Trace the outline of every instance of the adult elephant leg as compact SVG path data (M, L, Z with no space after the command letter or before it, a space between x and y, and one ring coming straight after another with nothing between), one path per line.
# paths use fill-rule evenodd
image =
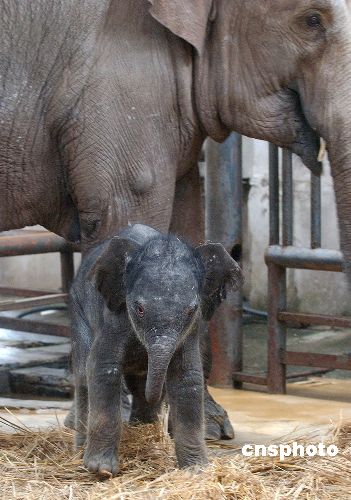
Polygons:
M204 242L205 238L204 209L204 201L202 183L199 174L197 163L188 172L188 173L177 182L176 186L170 230L173 233L181 235L194 245L198 245ZM232 439L234 436L234 431L228 417L227 413L211 396L208 391L207 383L205 383L205 398L204 396L206 428L206 439ZM212 362L210 338L207 325L204 321L200 326L201 330L201 351L203 362L204 375L205 381L209 378Z

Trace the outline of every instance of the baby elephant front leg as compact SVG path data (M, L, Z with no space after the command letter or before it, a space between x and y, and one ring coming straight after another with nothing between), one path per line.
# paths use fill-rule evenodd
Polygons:
M196 465L206 465L208 462L205 441L204 418L204 386L203 373L199 350L196 345L194 346L185 345L180 353L176 354L169 367L167 381L167 389L170 406L170 410L172 429L175 442L176 455L179 467L183 468Z
M84 456L84 465L91 471L103 476L115 476L118 472L118 449L121 432L121 398L122 374L119 366L112 362L101 361L103 358L99 357L96 359L92 358L89 364L88 373L89 409L88 426L87 447Z

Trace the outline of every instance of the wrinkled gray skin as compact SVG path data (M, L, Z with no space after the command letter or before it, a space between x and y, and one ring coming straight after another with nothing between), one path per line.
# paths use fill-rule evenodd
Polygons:
M238 288L243 280L240 268L220 244L209 243L193 249L174 236L165 236L147 226L137 224L126 229L119 235L99 245L85 256L71 290L70 299L72 323L72 363L75 380L75 413L76 443L79 447L88 440L83 462L89 470L102 475L108 473L116 475L118 471L118 447L121 430L122 375L133 397L131 422L152 422L156 420L165 393L170 406L171 426L174 437L177 460L180 467L203 465L207 463L204 428L204 381L200 350L200 328L202 319L208 320L225 296L226 288Z
M196 164L203 141L208 135L220 142L233 130L287 147L298 153L312 170L317 171L318 135L327 141L334 180L342 244L348 275L351 276L351 85L351 29L349 0L22 0L0 0L0 231L38 223L72 240L80 239L85 250L132 222L143 222L163 231L171 230L197 243L203 240L202 226L199 220L201 201L200 185ZM224 416L213 415L214 434L230 436L224 428L230 424ZM214 402L206 394L210 417Z

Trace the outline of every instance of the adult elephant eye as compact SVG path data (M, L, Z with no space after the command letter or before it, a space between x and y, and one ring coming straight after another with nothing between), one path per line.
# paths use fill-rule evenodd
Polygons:
M322 27L322 23L321 16L318 14L312 14L306 17L306 23L308 27L316 29Z

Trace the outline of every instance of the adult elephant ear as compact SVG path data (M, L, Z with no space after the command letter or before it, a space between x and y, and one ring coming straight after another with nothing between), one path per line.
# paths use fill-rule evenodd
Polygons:
M113 312L119 312L123 307L125 303L126 295L125 272L128 261L139 246L138 244L126 238L122 238L116 236L109 241L90 272L89 278L105 300L107 306Z
M214 15L214 4L213 0L148 0L152 5L150 11L151 15L159 22L176 35L180 37L192 45L201 54L205 41L208 23Z
M207 243L196 248L195 253L201 260L204 267L204 277L201 294L201 311L205 320L209 321L215 310L226 297L226 293L228 288L235 291L241 287L244 281L242 270L235 260L229 254L221 244L217 243Z

